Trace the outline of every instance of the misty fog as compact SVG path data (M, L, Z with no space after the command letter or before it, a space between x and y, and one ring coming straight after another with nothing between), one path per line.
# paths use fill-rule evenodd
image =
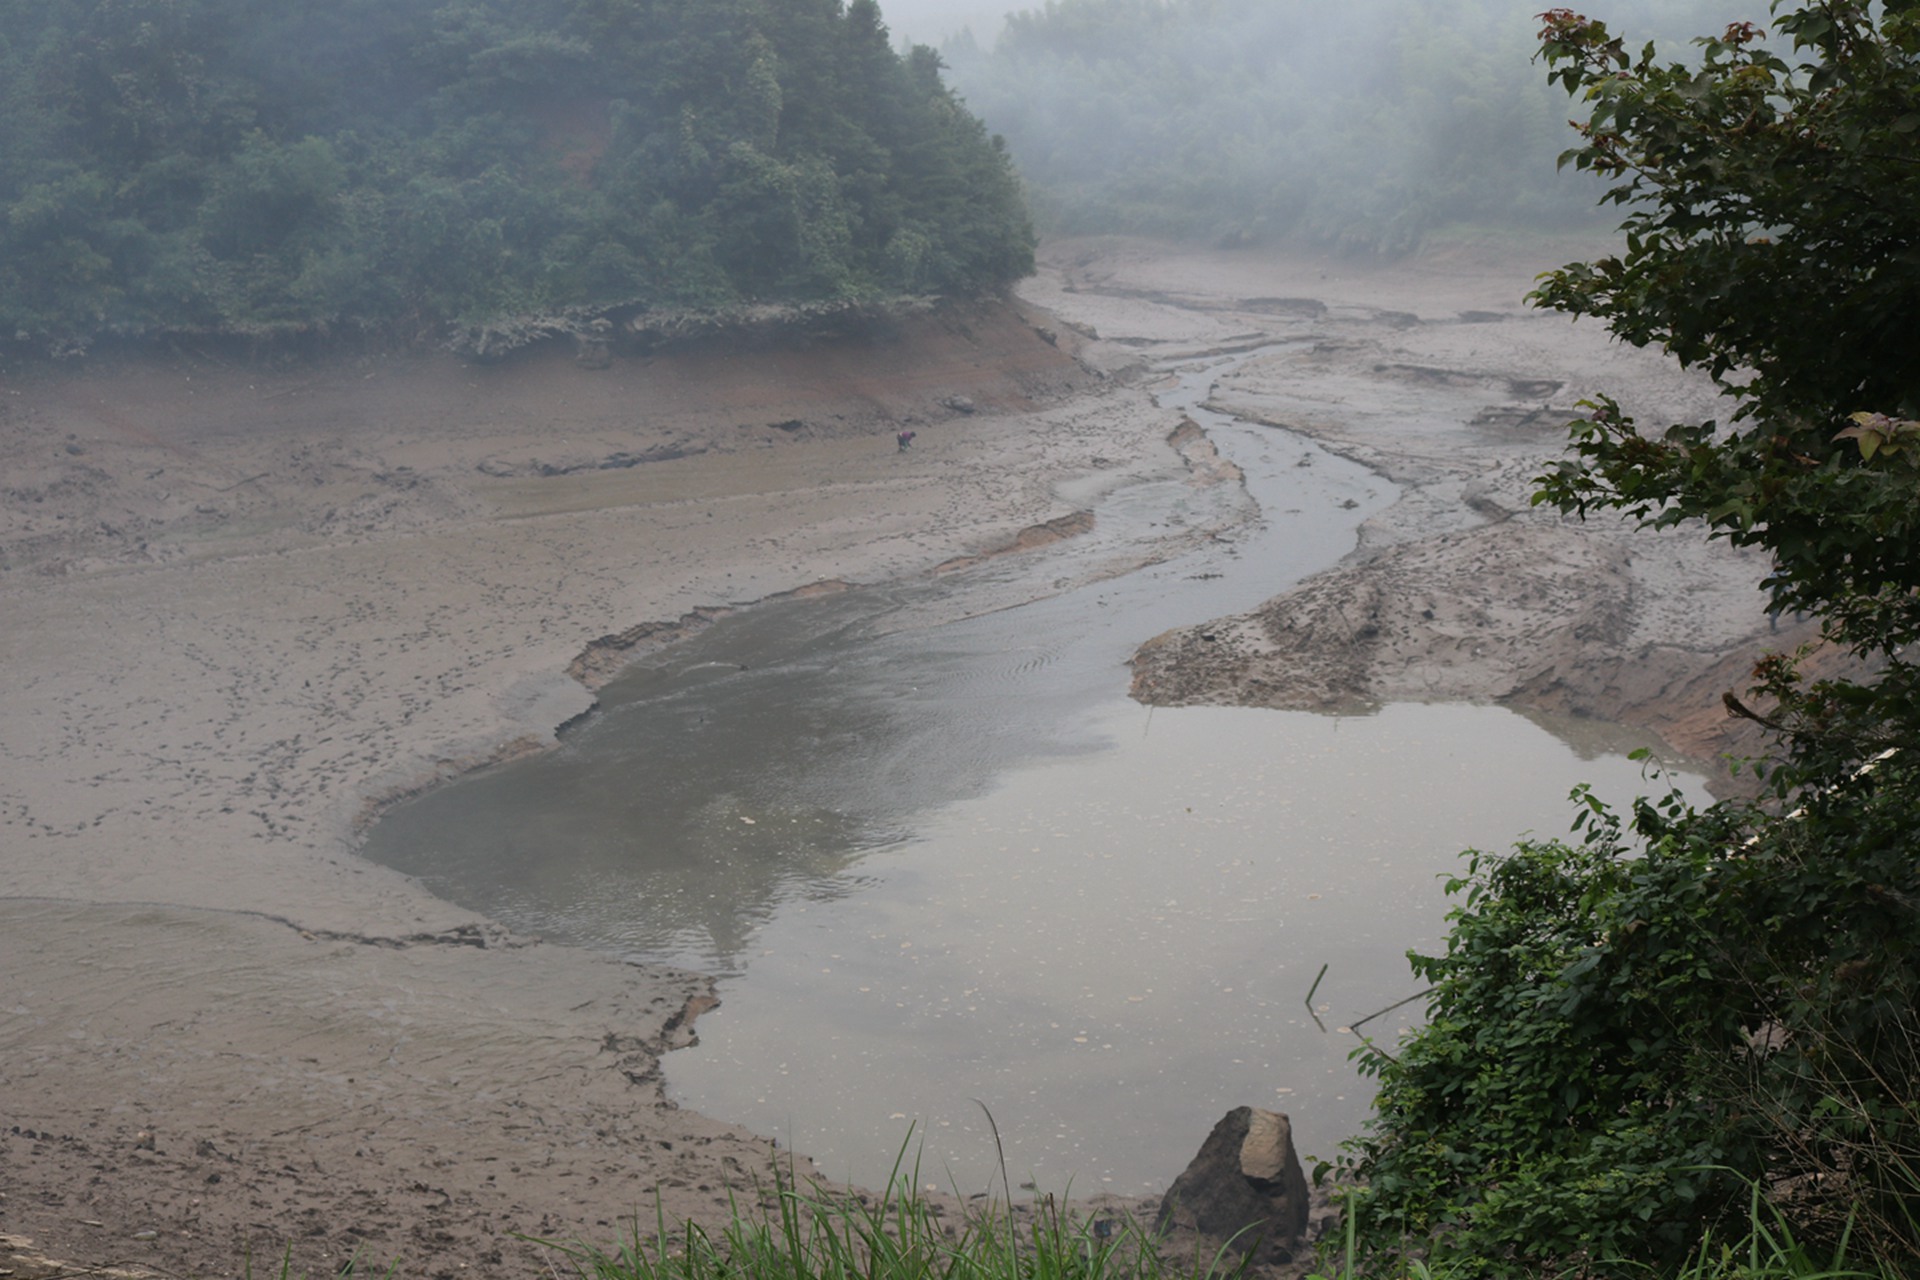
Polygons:
M983 24L967 0L901 0L886 10L900 35L914 38L965 19L968 27L939 44L949 81L988 128L1005 137L1043 233L1124 232L1200 237L1230 244L1285 236L1373 252L1403 253L1434 231L1455 224L1553 229L1600 225L1601 184L1555 162L1576 140L1567 118L1580 114L1535 60L1540 0L1357 0L1337 7L1306 0L1053 0ZM1603 7L1612 27L1633 42L1655 37L1674 56L1685 56L1691 36L1719 30L1731 17L1766 17L1759 0L1619 0Z
M997 37L1007 15L1026 6L990 0L893 0L883 5L883 12L895 38L938 47L967 30L982 44L990 44Z

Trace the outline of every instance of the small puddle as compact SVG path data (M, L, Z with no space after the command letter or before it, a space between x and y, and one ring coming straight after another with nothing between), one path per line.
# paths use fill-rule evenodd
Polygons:
M1169 627L1247 610L1346 555L1361 521L1397 496L1381 478L1300 438L1197 408L1210 386L1253 353L1183 365L1161 402L1191 413L1248 481L1199 490L1174 480L1097 493L1094 533L945 578L754 607L642 662L602 692L602 709L553 752L455 782L394 810L373 831L363 853L523 932L722 975L722 1007L700 1019L701 1045L665 1061L676 1100L779 1138L850 1181L882 1184L910 1130L926 1180L975 1192L999 1176L981 1102L997 1120L1012 1174L1052 1189L1143 1191L1164 1188L1230 1106L1263 1105L1291 1112L1302 1150L1326 1155L1363 1120L1368 1090L1345 1059L1355 1039L1337 1029L1412 992L1402 953L1437 943L1445 906L1438 883L1469 844L1503 848L1524 830L1563 831L1568 788L1583 780L1618 798L1642 790L1628 739L1570 742L1508 711L1460 706L1395 706L1361 718L1229 709L1148 710L1127 699L1125 661L1142 641ZM1198 529L1198 550L1012 608ZM1322 1032L1302 1004L1320 964L1327 964ZM1409 1015L1405 1010L1363 1028L1391 1038Z

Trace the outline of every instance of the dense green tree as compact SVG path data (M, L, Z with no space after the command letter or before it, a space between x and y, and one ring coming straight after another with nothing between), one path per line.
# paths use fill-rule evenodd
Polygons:
M62 347L102 334L188 330L256 334L445 322L477 328L580 308L723 305L749 300L868 299L909 291L974 291L999 287L1031 270L1032 236L1008 158L944 85L932 51L895 52L873 0L472 0L348 0L320 7L283 0L79 0L59 6L0 0L0 333Z
M1624 341L1659 347L1721 382L1731 421L1641 426L1603 398L1572 429L1572 454L1542 479L1539 500L1581 515L1618 510L1653 526L1685 525L1771 554L1773 604L1819 617L1830 655L1851 652L1856 665L1814 681L1802 678L1803 655L1771 655L1754 671L1760 712L1730 694L1730 705L1781 735L1763 800L1696 811L1676 801L1638 807L1630 820L1584 805L1572 841L1527 842L1504 858L1475 857L1443 956L1413 960L1433 986L1430 1024L1398 1050L1368 1048L1361 1061L1382 1083L1372 1129L1353 1151L1370 1185L1355 1201L1376 1249L1439 1235L1496 1274L1576 1267L1603 1273L1674 1262L1745 1219L1753 1189L1810 1244L1847 1238L1902 1274L1920 1254L1920 765L1920 684L1909 650L1920 631L1914 497L1920 478L1920 363L1911 347L1920 309L1920 0L1806 0L1777 6L1770 36L1743 22L1699 42L1698 58L1669 62L1564 9L1543 14L1542 52L1553 77L1588 108L1570 163L1605 177L1626 213L1622 251L1545 277L1537 302L1604 321Z

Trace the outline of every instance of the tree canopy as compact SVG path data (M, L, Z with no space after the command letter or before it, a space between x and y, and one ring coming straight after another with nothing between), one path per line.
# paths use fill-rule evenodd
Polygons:
M1492 1274L1643 1274L1648 1263L1670 1266L1746 1222L1754 1196L1809 1246L1847 1240L1902 1275L1920 1253L1920 764L1920 702L1910 648L1920 631L1914 497L1920 485L1920 361L1920 0L1805 0L1777 5L1768 31L1740 22L1698 42L1699 57L1670 62L1565 9L1542 14L1541 51L1552 77L1588 109L1566 162L1604 177L1626 214L1622 250L1545 276L1534 300L1576 315L1600 316L1622 340L1662 348L1721 382L1729 421L1639 425L1602 397L1571 428L1571 454L1541 479L1538 500L1584 516L1617 510L1651 525L1690 527L1771 554L1773 605L1817 616L1829 651L1854 654L1852 674L1808 678L1805 654L1767 655L1755 669L1757 711L1730 692L1730 707L1773 726L1780 738L1761 800L1696 810L1671 797L1621 816L1582 794L1571 839L1527 841L1505 856L1473 855L1444 955L1413 960L1432 987L1429 1025L1399 1048L1362 1051L1381 1087L1371 1132L1354 1146L1360 1220L1377 1250L1441 1236Z
M0 0L0 335L69 347L98 336L184 330L252 334L462 323L604 305L676 306L988 290L1031 271L1032 235L1009 157L948 88L932 50L894 51L875 0L338 0L321 6L286 0Z

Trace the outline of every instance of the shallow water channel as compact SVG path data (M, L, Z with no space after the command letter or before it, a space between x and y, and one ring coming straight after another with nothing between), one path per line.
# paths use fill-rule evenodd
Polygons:
M1196 407L1214 380L1241 357L1185 365L1161 399L1190 413L1247 475L1246 492L1166 481L1097 493L1095 533L946 578L754 607L644 661L602 692L602 712L568 734L561 750L462 780L397 809L379 824L363 852L523 932L721 974L722 1006L699 1021L700 1044L666 1059L671 1092L680 1103L778 1137L836 1177L881 1184L905 1142L927 1183L977 1192L998 1178L989 1109L1016 1182L1131 1193L1165 1188L1221 1113L1244 1102L1290 1112L1302 1152L1327 1155L1363 1121L1369 1091L1348 1062L1356 1022L1415 992L1403 953L1438 946L1446 904L1439 887L1465 847L1503 848L1521 833L1565 830L1567 789L1581 781L1618 800L1644 790L1628 736L1601 727L1537 723L1497 708L1404 705L1346 717L1221 708L1147 709L1127 699L1126 657L1161 629L1248 609L1350 551L1359 522L1396 496L1381 478L1290 433L1241 423ZM1195 527L1227 530L1176 558L1011 608L1072 572ZM1359 1028L1390 1041L1416 1012L1412 1005ZM1304 1000L1325 964L1312 1012Z

